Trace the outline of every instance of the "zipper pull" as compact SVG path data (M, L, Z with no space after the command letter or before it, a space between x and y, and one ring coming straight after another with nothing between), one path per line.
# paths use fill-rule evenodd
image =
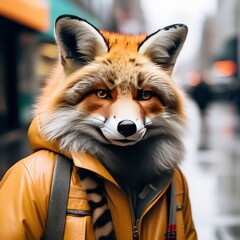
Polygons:
M138 226L139 219L135 219L133 227L133 238L134 240L138 240L139 239Z

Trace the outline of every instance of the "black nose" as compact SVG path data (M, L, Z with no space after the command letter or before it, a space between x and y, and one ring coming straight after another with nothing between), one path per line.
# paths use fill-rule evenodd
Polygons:
M137 129L135 123L133 121L129 120L125 120L121 121L118 125L118 128L117 128L120 134L121 133L123 136L127 137L132 135L135 134Z

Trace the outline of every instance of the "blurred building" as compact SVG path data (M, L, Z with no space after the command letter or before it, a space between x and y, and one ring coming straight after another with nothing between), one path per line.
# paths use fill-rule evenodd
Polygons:
M216 97L220 99L230 100L234 100L236 91L238 91L240 83L239 72L240 63L239 58L240 54L238 44L239 46L240 28L240 2L237 0L227 1L229 0L218 0L218 7L215 15L206 19L202 37L202 44L200 48L199 59L199 71L207 73L208 81L211 86Z
M145 30L145 22L142 11L141 6L141 0L134 0L130 1L126 0L97 0L99 1L91 0L71 0L76 4L77 4L95 16L99 18L103 22L104 28L111 31L115 31L125 33L130 33L132 34L146 31Z

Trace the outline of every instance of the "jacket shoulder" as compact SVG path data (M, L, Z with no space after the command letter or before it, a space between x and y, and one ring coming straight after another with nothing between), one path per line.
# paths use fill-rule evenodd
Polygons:
M191 205L190 202L188 188L187 180L182 172L178 167L175 171L174 176L174 181L176 192L176 204L177 210L176 208L176 213L177 231L179 235L179 239L197 240L197 236L192 217Z
M54 166L56 158L56 153L53 152L48 150L40 150L36 152L19 161L16 165L22 165L22 169L23 175L27 175L28 183L27 185L31 188L36 190L36 199L45 208L48 206L49 196L51 185ZM14 166L19 168L21 167L16 166Z
M35 174L37 170L37 172L42 173L48 172L53 169L56 157L56 153L53 152L48 150L40 150L36 152L19 161L19 163L22 163L31 174L32 170Z
M48 205L48 201L51 185L54 166L56 158L56 153L46 150L40 150L19 161L19 164L22 164L26 170L31 180L31 184L33 185L33 188L36 188L40 199L40 202L44 202L47 206ZM44 196L44 199L41 198Z
M175 169L174 176L174 182L176 189L176 195L181 195L188 194L188 188L187 181L183 173L180 168L176 168L178 169Z
M44 150L41 150L19 161L7 171L0 183L0 206L2 207L0 217L0 222L1 228L0 235L0 239L39 239L42 235L46 219L49 197L49 193L51 185L52 175L55 159L55 153Z
M47 209L49 201L49 197L51 186L53 171L56 157L56 153L48 150L40 150L36 152L17 162L9 171L6 175L11 175L5 179L10 182L15 179L20 178L22 183L24 181L24 191L29 193L29 197L31 196L33 199L40 207L43 211L44 215L44 219L46 217Z

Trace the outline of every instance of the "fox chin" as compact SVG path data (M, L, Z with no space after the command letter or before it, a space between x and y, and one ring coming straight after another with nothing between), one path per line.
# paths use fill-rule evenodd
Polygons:
M176 61L187 35L187 27L182 24L177 24L161 29L149 36L143 34L137 35L124 35L98 30L85 20L71 16L67 16L56 21L56 37L61 61L58 65L55 72L46 85L35 108L39 118L41 131L48 141L58 141L60 149L71 152L85 151L95 156L122 185L126 184L136 189L152 181L160 175L172 171L182 160L184 156L184 150L182 139L185 127L185 121L183 93L173 80L171 76Z

